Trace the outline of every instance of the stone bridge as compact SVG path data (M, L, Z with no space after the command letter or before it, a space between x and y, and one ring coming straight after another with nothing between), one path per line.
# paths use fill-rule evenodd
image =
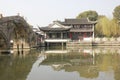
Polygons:
M10 49L11 45L11 42L16 41L16 42L21 39L23 39L27 42L29 43L31 41L28 41L32 38L30 36L32 35L33 31L32 32L32 27L27 23L23 17L19 16L11 16L7 17L1 17L0 20L0 49Z

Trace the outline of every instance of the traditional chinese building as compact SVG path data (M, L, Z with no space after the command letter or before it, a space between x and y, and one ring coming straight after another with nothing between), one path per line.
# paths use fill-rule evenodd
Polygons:
M87 41L92 41L94 38L94 27L96 23L96 22L89 21L88 18L83 18L81 19L65 19L65 22L63 22L63 25L70 26L71 26L71 28L69 32L69 36L71 40Z
M81 19L65 19L65 20L64 22L58 21L54 21L53 24L51 24L46 27L40 27L40 30L44 32L45 36L45 42L48 43L65 43L69 41L80 41L78 42L83 41L88 41L92 42L90 41L94 40L94 27L96 23L97 22L89 21L88 18L83 18Z

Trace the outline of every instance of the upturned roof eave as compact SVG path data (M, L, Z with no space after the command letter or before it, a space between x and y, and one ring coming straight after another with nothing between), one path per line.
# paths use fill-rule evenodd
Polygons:
M69 31L71 29L69 28L65 29L61 28L38 28L42 31Z

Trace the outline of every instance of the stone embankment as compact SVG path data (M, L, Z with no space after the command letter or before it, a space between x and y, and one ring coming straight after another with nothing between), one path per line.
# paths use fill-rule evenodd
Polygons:
M69 49L69 48L76 49L81 47L82 45L82 47L87 46L120 46L120 37L116 38L107 38L103 37L105 38L96 38L92 41L75 41L67 42L66 44L66 48Z

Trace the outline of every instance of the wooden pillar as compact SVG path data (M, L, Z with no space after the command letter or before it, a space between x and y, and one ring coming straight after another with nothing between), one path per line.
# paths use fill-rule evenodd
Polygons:
M63 32L61 32L61 39L63 39Z
M47 49L49 49L49 42L47 42Z
M47 42L47 47L49 47L49 42Z
M64 43L62 41L62 51L64 48Z
M70 32L69 35L70 40L72 40L72 32Z
M92 37L93 39L92 40L94 41L94 24L93 27L93 32Z
M47 36L47 34L49 33L45 32L45 39L49 38Z
M93 33L93 42L94 40L94 31Z

